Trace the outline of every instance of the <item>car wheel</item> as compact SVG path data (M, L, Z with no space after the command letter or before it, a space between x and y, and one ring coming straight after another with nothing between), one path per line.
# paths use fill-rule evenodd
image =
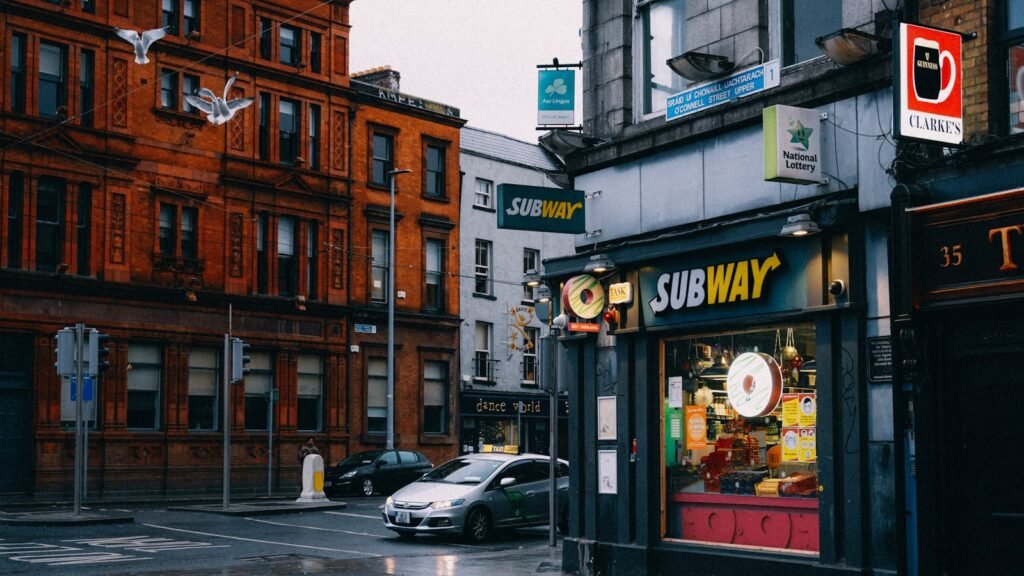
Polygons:
M365 478L362 483L362 493L366 496L373 496L375 489L372 478Z
M489 538L491 531L491 521L488 513L485 509L477 507L470 511L467 516L464 531L464 535L467 540L474 543L480 543L485 541Z

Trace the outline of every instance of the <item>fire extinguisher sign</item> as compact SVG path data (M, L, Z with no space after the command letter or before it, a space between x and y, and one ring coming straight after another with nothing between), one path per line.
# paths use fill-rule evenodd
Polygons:
M896 116L900 121L896 123L897 137L928 141L957 146L963 144L962 67L962 36L958 33L901 22L899 30L899 47L896 73L898 94Z

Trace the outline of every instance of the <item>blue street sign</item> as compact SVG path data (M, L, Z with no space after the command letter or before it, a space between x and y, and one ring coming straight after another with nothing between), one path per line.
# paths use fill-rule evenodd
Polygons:
M773 60L766 63L740 71L722 79L695 86L667 98L666 103L666 120L670 121L695 113L753 94L778 86L780 82L779 61Z
M90 402L94 400L94 379L90 376L85 376L83 380L83 401ZM77 401L77 380L75 376L70 377L71 384L70 388L71 392L71 401Z
M354 326L355 333L375 334L377 332L376 325L368 324L362 324L356 323Z

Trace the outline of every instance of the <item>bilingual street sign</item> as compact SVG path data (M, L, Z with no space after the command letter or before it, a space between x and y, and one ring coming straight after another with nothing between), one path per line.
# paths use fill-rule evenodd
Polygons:
M499 184L497 188L498 207L497 214L497 228L576 234L585 233L584 191L509 184Z
M722 104L779 86L780 80L780 71L779 60L774 60L736 72L724 78L695 86L667 98L666 103L666 121L670 121L712 108Z
M547 69L539 70L538 95L538 126L555 125L572 125L575 121L575 70Z
M358 323L354 324L354 333L373 334L377 334L376 325L370 324L363 324Z

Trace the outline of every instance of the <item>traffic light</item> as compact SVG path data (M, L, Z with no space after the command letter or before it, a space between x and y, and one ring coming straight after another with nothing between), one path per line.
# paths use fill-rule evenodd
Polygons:
M230 382L234 383L242 380L250 370L247 366L251 359L246 354L251 345L244 343L240 338L232 338L231 345L231 367Z
M57 360L55 363L58 375L64 377L74 376L76 374L75 353L75 330L71 328L65 328L58 331L55 339L56 345L55 349Z
M110 349L106 346L110 335L102 334L97 329L91 329L89 332L87 357L88 363L85 374L96 376L108 370L110 366L109 359Z

